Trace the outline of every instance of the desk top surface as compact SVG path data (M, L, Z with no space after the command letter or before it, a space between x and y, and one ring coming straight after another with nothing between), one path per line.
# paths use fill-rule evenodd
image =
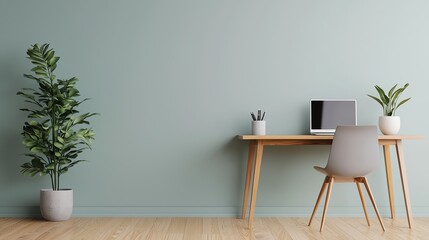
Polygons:
M333 139L333 135L238 135L238 138L242 140L331 140ZM379 140L393 140L414 139L421 139L424 137L417 135L379 135Z

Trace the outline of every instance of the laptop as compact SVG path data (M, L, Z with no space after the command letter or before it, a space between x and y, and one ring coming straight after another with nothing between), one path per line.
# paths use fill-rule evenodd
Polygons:
M334 135L337 125L357 125L357 101L354 99L310 99L310 133L314 135Z

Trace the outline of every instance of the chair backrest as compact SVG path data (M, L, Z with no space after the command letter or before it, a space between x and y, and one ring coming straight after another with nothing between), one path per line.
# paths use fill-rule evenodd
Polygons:
M376 126L338 126L335 133L328 161L327 165L325 169L330 175L349 177L359 177L364 176L369 173L377 167L380 158L379 153L378 135Z

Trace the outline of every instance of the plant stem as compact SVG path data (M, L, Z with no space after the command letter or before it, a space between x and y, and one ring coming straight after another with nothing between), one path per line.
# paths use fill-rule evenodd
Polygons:
M49 174L50 176L52 189L54 190L54 180L52 174L51 173Z
M53 172L54 178L54 182L53 187L52 185L54 191L58 190L58 182L57 163L55 153L55 147L54 143L56 142L56 132L55 128L56 124L55 113L54 87L53 80L51 77L52 75L50 67L48 65L47 69L48 75L50 81L51 93L50 99L52 102L51 115L50 113L51 119L52 141L52 161L54 164L54 168Z

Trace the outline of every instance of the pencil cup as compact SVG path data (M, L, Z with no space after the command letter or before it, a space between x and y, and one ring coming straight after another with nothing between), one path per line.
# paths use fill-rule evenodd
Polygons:
M266 122L264 121L252 121L252 134L255 135L266 135Z

